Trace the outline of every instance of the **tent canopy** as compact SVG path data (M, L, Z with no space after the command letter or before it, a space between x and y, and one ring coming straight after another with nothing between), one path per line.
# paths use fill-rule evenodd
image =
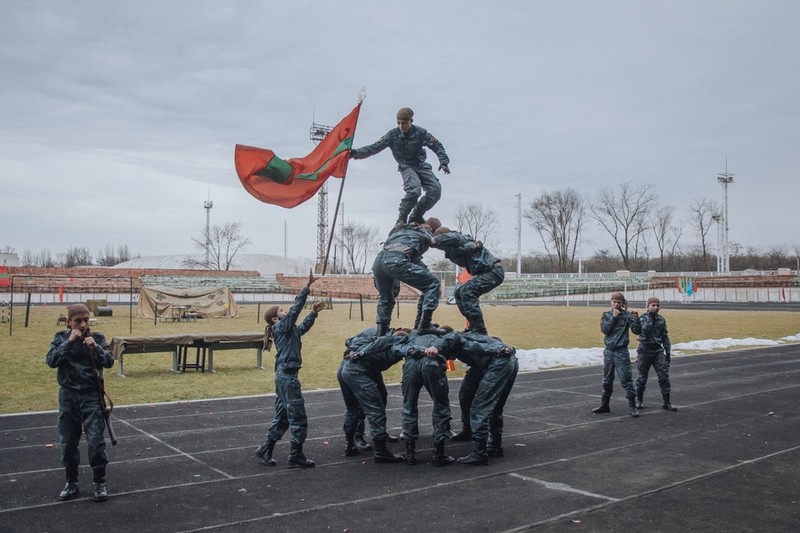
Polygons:
M227 286L210 287L176 288L164 286L146 286L141 288L137 309L137 316L141 318L173 317L175 312L194 313L200 318L236 317L238 313L238 308L233 295Z

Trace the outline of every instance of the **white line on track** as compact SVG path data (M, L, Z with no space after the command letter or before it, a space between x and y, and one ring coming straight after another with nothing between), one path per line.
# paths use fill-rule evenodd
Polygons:
M612 501L619 501L619 499L590 492L574 488L564 483L552 482L547 481L525 476L514 472L509 474L511 476L526 481L534 482L543 486L547 489L568 492L591 497Z
M185 452L169 444L152 434L143 430L132 424L124 420L120 420L121 423L157 442L163 446L174 451L179 455L189 459L223 476L228 479L235 479L235 476L231 475L200 460L193 455Z

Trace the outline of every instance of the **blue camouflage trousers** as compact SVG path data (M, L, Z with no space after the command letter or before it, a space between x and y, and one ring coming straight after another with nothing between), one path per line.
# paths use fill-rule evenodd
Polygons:
M59 390L59 403L58 428L60 436L61 460L65 468L67 481L77 482L80 460L78 447L81 435L85 431L88 448L88 455L89 463L93 471L93 481L98 482L105 482L106 468L108 461L104 436L105 424L98 391L86 391L80 392L62 387Z
M662 396L670 395L671 391L668 369L669 369L663 349L656 351L637 349L637 357L638 355L637 367L638 377L636 383L637 394L641 397L645 390L649 372L651 365L655 370Z
M275 373L275 386L276 390L275 413L267 434L268 438L276 441L281 439L288 429L291 433L291 442L297 444L303 444L306 439L308 426L303 396L297 370L288 371L278 368Z
M386 404L385 387L380 387L374 377L374 372L357 361L344 360L341 366L341 379L340 384L346 408L344 417L343 430L346 435L354 435L358 428L359 422L363 422L362 416L366 416L370 429L372 439L376 441L385 441L387 437L385 408Z
M504 270L499 262L488 271L475 275L463 285L459 285L456 289L454 295L455 301L462 315L472 322L474 319L483 320L483 315L479 303L480 296L487 293L504 282Z
M450 437L451 412L449 402L449 388L446 372L445 362L441 357L433 358L423 356L418 358L409 357L404 361L402 381L403 405L402 411L403 431L402 439L412 443L419 438L418 415L418 403L421 390L424 386L433 401L432 414L433 436L434 441L439 441Z
M420 217L437 203L441 196L441 184L433 172L432 166L427 163L423 163L418 166L399 165L399 170L402 176L405 195L400 201L398 218L405 221L412 210L416 207L416 214ZM423 189L425 194L421 196Z
M479 384L470 409L470 424L473 442L485 442L488 438L490 427L492 435L498 437L502 435L503 428L502 419L502 411L515 381L519 366L515 354L508 357L499 356L494 357L485 372Z
M401 281L421 291L419 309L424 310L434 310L438 307L441 291L439 279L435 276L423 265L412 262L401 252L384 250L378 253L373 265L374 284L379 294L376 317L376 324L391 324L391 315L394 308L397 291L397 282Z
M603 397L606 401L610 398L613 391L614 376L616 372L622 386L626 393L626 398L634 398L636 394L633 384L632 377L632 371L629 348L625 347L620 349L613 349L606 347L603 352L604 358L603 377L602 381L603 389Z
M467 370L463 378L459 391L459 405L461 412L462 429L470 428L470 417L471 405L484 374L484 372L481 368L470 366Z

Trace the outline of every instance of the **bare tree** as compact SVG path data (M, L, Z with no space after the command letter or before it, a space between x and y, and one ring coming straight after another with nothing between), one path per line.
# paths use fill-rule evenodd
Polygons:
M79 266L88 266L93 264L92 256L88 248L78 247L69 247L66 252L57 254L57 262L61 267L68 268Z
M97 264L100 266L113 266L129 260L131 256L127 245L119 245L115 251L113 246L110 244L106 244L102 250L98 251L97 256Z
M650 226L653 232L655 243L659 253L659 270L666 271L666 255L673 255L678 244L682 231L681 227L673 224L673 217L674 211L672 207L668 206L659 206L653 213L650 218Z
M497 219L495 214L491 209L485 208L479 202L470 202L466 204L462 203L458 203L456 214L456 228L452 228L462 233L470 235L476 240L489 244L491 236L497 226Z
M571 188L549 192L544 192L530 203L523 215L540 236L548 256L558 272L570 272L574 270L574 263L585 222L585 202L582 196L575 190Z
M11 246L7 245L4 245L4 246L0 248L0 253L8 254L12 254L16 252L15 248Z
M186 267L193 268L227 271L233 269L235 256L242 250L253 243L241 234L241 222L227 223L221 226L215 225L209 229L203 228L201 238L192 238L195 247L205 256L201 258L186 257L183 262Z
M708 234L714 222L714 216L721 211L717 203L707 198L693 199L689 206L690 214L690 223L697 231L700 242L700 249L703 261L703 269L709 270L709 263L708 244L707 240Z
M601 226L613 239L616 245L625 269L630 269L631 258L631 249L641 236L648 228L647 220L656 200L652 185L646 184L635 186L630 182L624 182L616 190L602 189L595 203L590 206L593 216Z
M379 229L375 226L351 223L344 226L340 235L336 240L343 248L347 262L352 273L364 274L368 257L374 252L378 243Z

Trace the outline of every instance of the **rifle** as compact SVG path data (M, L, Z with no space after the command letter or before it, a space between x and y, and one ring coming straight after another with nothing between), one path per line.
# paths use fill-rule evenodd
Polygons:
M94 351L91 351L92 364L97 380L101 407L112 446L117 445L117 438L111 420L111 415L114 405L112 400L105 390L103 374L98 370L96 356ZM83 337L91 336L91 332L87 329Z

